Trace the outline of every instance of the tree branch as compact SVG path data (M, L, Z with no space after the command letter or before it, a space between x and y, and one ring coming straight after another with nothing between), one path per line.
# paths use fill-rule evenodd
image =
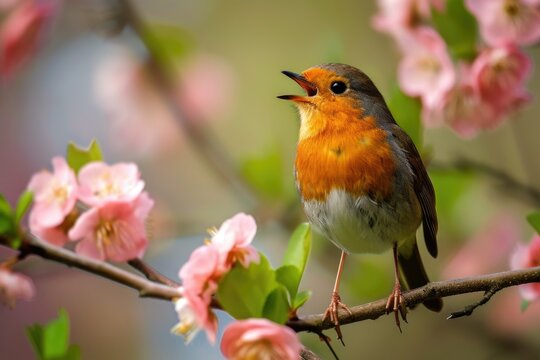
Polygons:
M470 315L477 307L486 303L497 292L505 288L527 283L540 282L540 266L531 268L496 273L464 278L433 282L422 287L408 291L403 294L406 304L410 307L421 303L429 299L440 298L482 291L486 294L480 301L467 307L463 310L452 314L450 318ZM168 300L170 301L180 296L176 287L160 284L141 277L103 261L94 260L77 254L71 251L39 241L27 233L22 242L20 259L30 255L34 255L83 270L97 275L137 290L141 297L145 297ZM386 298L380 300L351 308L351 314L344 312L340 312L339 317L340 324L344 325L369 319L375 320L386 313ZM305 331L321 334L322 330L333 328L335 326L329 320L323 321L323 313L303 316L288 321L287 325L298 332ZM8 239L0 237L0 244L9 244Z
M508 287L527 283L540 282L540 266L532 268L490 274L472 277L435 282L430 283L422 287L404 293L405 302L410 307L429 299L447 297L462 294L483 291L491 295L483 298L482 304L488 301L494 293L501 289ZM339 317L339 322L343 325L370 319L374 320L385 314L386 310L385 308L387 299L380 300L351 308L352 315L345 312L340 312ZM311 315L303 316L298 319L289 321L287 325L298 332L303 331L318 332L322 330L333 328L334 326L329 320L323 321L323 314ZM470 309L469 315L481 303L476 306Z
M172 300L181 296L175 286L165 285L151 281L110 264L106 262L93 259L79 255L71 251L38 240L30 235L26 235L21 246L19 258L23 258L29 255L34 255L86 271L124 285L133 289L137 290L140 296L144 297L168 300ZM2 238L0 243L6 243Z

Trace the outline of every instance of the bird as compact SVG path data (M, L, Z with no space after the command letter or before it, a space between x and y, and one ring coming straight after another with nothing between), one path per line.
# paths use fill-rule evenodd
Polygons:
M364 72L350 65L335 63L329 63L312 67L299 74L289 71L281 71L305 90L306 95L282 95L277 98L291 101L296 105L300 118L300 124L295 163L295 180L305 214L315 231L323 235L341 250L341 256L329 306L324 314L324 319L332 322L339 338L343 342L339 324L338 310L352 311L340 300L339 285L346 257L350 254L379 253L392 249L395 283L386 303L386 314L393 312L397 327L401 333L400 316L406 322L407 306L402 294L403 290L421 287L429 282L419 251L416 234L421 224L427 250L434 259L438 255L437 240L438 222L435 205L435 192L421 157L412 139L396 122L379 90ZM422 302L429 309L438 313L444 304L439 297Z

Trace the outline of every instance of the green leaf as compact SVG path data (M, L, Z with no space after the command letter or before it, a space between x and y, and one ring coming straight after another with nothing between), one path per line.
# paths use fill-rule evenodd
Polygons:
M434 9L432 13L432 18L435 28L440 34L447 44L450 51L456 59L472 60L476 56L477 50L477 40L478 28L477 23L474 17L466 8L463 0L447 0L445 11L441 12Z
M539 235L540 233L540 212L535 212L533 213L532 213L527 216L527 220L529 223L535 230Z
M241 167L242 174L249 184L259 191L264 196L270 199L274 199L283 195L285 188L283 178L283 161L281 153L277 149L273 149L266 152L263 156L245 159Z
M65 310L60 310L58 318L44 325L35 324L27 328L27 335L39 359L44 360L72 360L79 359L80 353L78 346L69 346L69 319Z
M67 161L70 167L77 173L82 167L88 163L95 161L102 161L103 157L101 149L99 145L95 139L93 139L87 149L85 149L78 146L72 142L69 143L67 149Z
M308 290L306 290L298 293L295 298L293 302L292 308L295 310L298 309L302 306L308 301L312 294L312 291Z
M15 224L18 225L23 217L26 213L33 200L33 193L29 191L24 191L20 196L17 203L15 213Z
M280 285L272 291L267 297L264 305L263 312L263 317L270 320L280 324L284 324L288 320L289 309L288 296L287 291L284 286Z
M170 70L175 64L189 53L193 47L193 43L192 36L184 29L178 26L166 24L161 24L155 23L147 26L142 33L142 40L150 50L152 54L156 57L160 64L165 65Z
M239 264L232 268L221 280L218 285L217 297L220 303L227 312L236 319L244 319L252 317L262 317L265 304L268 296L278 285L275 279L275 273L265 256L260 253L260 263L251 263L249 267L245 268Z
M388 100L388 106L397 123L398 123L412 139L419 151L422 149L422 138L421 113L421 104L419 99L410 97L403 93L397 84L395 84Z
M290 239L283 259L283 265L295 265L300 271L300 277L303 275L309 256L311 250L312 238L311 229L309 223L302 223L294 231Z
M0 235L11 235L15 233L15 227L13 221L13 211L9 203L4 196L0 194Z
M11 216L13 212L13 211L10 204L9 203L1 193L0 195L0 215L4 214L7 215Z
M522 300L521 305L520 303L520 308L521 312L525 312L529 306L530 305L530 301L526 300Z
M276 269L276 280L280 283L285 286L289 293L291 298L291 303L296 296L301 278L300 270L294 265L284 265Z

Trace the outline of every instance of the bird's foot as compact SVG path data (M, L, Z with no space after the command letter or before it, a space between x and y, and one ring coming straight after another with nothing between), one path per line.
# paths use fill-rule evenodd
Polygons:
M404 298L402 295L400 281L396 281L394 288L392 292L389 296L386 305L386 313L394 312L395 320L397 327L401 333L400 321L399 316L400 315L404 322L407 323L406 314L407 316L407 306Z
M341 302L341 298L337 292L333 292L332 294L330 303L323 316L323 321L326 321L328 319L334 324L335 330L338 336L338 340L344 345L342 334L340 329L339 316L339 308L343 309L352 315L352 311L345 304Z

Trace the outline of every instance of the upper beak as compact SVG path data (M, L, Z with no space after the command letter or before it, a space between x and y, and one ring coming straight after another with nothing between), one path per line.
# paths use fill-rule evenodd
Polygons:
M299 84L307 93L307 96L313 96L317 94L317 89L316 85L311 82L301 75L293 72L287 71L282 71L283 74L289 77ZM303 96L295 95L282 95L277 98L289 100L304 102L308 101Z

